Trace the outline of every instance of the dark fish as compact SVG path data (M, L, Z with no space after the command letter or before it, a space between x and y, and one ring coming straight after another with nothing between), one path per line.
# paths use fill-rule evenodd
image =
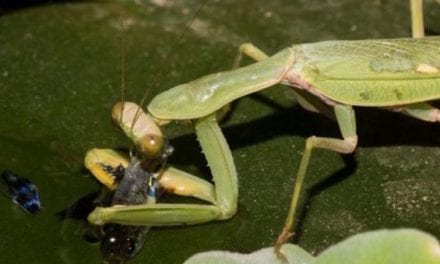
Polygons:
M149 227L141 226L133 226L114 224L105 224L102 229L103 234L100 247L105 263L117 264L122 263L134 257L140 250L144 244ZM137 158L133 157L129 165L126 169L123 176L119 181L117 188L113 195L111 205L133 205L144 204L147 202L148 196L149 183L154 174L141 168L141 163Z
M157 174L161 171L168 158L173 152L173 148L167 143L162 155L158 157L142 160L133 157L129 165L123 173L123 177L120 177L117 188L113 195L111 205L137 205L156 202L156 196L158 185L156 181ZM149 228L146 226L133 226L114 224L106 224L103 228L104 235L101 240L101 250L105 263L116 264L124 263L138 254L145 242Z

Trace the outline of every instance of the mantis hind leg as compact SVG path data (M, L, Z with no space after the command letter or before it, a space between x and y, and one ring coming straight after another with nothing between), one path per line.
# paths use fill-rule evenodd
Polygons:
M356 125L354 112L351 106L340 105L336 105L334 109L334 113L340 129L343 139L319 137L314 136L307 138L304 151L296 177L293 193L289 210L283 229L277 240L274 248L277 255L281 257L283 256L280 252L281 246L292 236L297 212L300 195L302 193L304 180L311 156L312 150L316 148L328 149L343 154L348 154L353 152L357 145Z
M419 38L424 37L425 33L424 34L424 29L423 8L423 0L410 0L411 17L412 23L412 37L417 38Z
M429 104L424 102L420 103L412 104L405 106L401 109L402 113L413 117L419 119L430 122L440 122L440 109L436 108Z

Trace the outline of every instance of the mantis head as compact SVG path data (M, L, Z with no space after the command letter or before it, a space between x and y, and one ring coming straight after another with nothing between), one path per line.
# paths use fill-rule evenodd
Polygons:
M148 114L143 111L140 106L132 102L118 102L113 106L112 115L113 122L134 142L139 152L148 159L153 159L162 156L168 157L172 153L173 149L164 138L158 123Z

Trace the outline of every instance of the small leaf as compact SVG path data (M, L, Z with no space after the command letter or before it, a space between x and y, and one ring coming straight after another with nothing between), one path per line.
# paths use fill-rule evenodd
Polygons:
M433 236L414 229L400 229L398 230L382 230L364 233L353 236L333 246L326 250L316 258L314 258L304 250L296 245L288 244L283 247L283 251L289 263L302 264L339 264L343 263L358 264L440 264L440 247L439 243ZM250 254L242 254L223 251L213 251L197 254L187 260L184 264L248 264L284 263L276 257L272 248L265 248Z

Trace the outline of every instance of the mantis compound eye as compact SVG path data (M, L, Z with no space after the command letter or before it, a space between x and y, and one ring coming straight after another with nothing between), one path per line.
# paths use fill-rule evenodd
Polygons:
M162 154L164 146L164 141L163 137L151 134L148 134L144 136L137 142L137 146L140 152L147 156L149 158L153 158L158 156Z
M155 173L159 172L164 166L168 160L169 156L171 156L174 151L174 148L170 145L168 140L162 138L161 144L162 144L161 148L157 150L153 155L147 156L147 158L143 160L141 165L144 170Z

